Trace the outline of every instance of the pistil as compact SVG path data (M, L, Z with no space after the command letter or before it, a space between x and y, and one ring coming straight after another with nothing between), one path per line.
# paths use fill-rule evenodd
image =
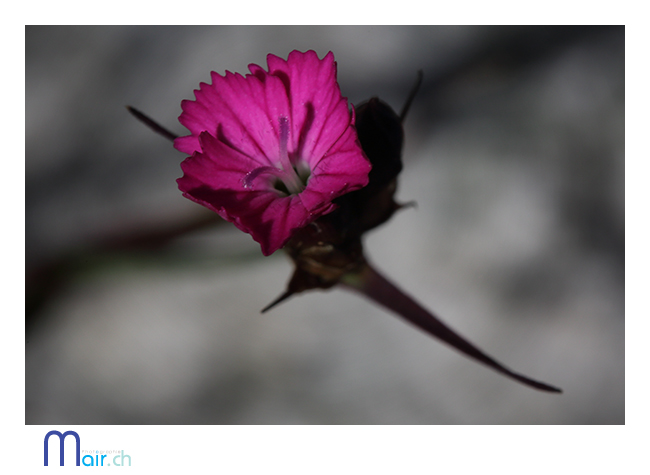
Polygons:
M284 187L289 194L298 194L304 190L305 186L291 162L288 152L289 128L288 117L281 116L279 119L279 156L280 168L269 166L259 167L246 174L243 180L243 187L253 189L253 182L259 177L263 175L272 175L282 182L285 187L275 185L275 188L282 192Z
M288 149L289 127L288 118L282 116L279 118L280 130L280 158L281 165L285 173L282 180L291 194L298 194L304 189L304 185L301 181L288 156Z

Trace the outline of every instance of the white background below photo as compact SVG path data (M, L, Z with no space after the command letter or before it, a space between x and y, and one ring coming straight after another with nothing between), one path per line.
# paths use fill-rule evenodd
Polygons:
M281 251L266 259L251 237L226 224L185 236L158 254L116 256L76 273L29 318L25 346L25 422L30 425L95 424L625 424L625 28L447 27L38 27L26 28L26 263L28 271L118 229L178 222L199 212L199 206L182 197L176 186L183 155L128 114L124 106L132 104L177 134L187 133L177 121L181 104L212 71L246 73L248 63L264 65L267 52L286 58L292 49L335 53L342 92L354 105L376 95L399 111L420 68L425 80L405 122L404 169L399 178L397 201L416 201L418 207L402 210L365 239L366 256L382 273L469 340L513 370L564 389L564 395L546 394L523 386L463 356L368 301L341 289L301 294L262 315L259 311L283 291L293 268Z

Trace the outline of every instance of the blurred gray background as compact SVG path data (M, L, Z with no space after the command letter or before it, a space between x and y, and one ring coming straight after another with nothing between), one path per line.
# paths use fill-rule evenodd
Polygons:
M624 95L625 31L623 27L38 27L26 27L26 424L624 424L624 222ZM354 104L377 95L399 111L420 68L425 80L405 124L406 141L398 200L418 202L366 237L366 253L377 268L475 344L514 370L563 388L564 395L546 394L524 387L464 357L360 297L338 289L297 296L262 316L258 311L283 291L292 266L281 251L266 259L252 239L182 197L176 186L183 155L128 114L124 105L137 107L179 135L186 133L177 121L181 103L213 70L246 73L249 62L264 65L267 52L284 57L293 49L335 53L342 92Z

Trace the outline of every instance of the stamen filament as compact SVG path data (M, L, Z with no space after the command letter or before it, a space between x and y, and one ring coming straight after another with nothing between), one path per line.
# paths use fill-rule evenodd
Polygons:
M288 153L288 149L289 127L288 118L282 116L279 118L280 132L280 144L280 163L285 172L285 176L283 177L283 181L292 194L299 194L304 188L304 186L300 179L289 158Z
M273 187L280 192L291 194L298 194L304 190L305 186L298 173L291 163L288 152L289 126L287 117L279 117L280 132L279 137L279 153L280 168L273 166L264 166L256 168L246 174L242 181L244 188L253 189L255 180L264 175L272 175L283 184L281 185L276 181Z
M256 168L246 174L243 180L243 186L246 188L253 188L253 183L260 175L269 174L275 176L284 182L285 173L284 171L275 167L267 166Z

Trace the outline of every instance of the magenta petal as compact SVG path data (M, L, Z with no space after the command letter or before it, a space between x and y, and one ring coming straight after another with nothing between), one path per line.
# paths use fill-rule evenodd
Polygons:
M304 226L310 222L310 214L301 203L299 197L293 196L278 198L276 193L269 191L238 192L231 190L216 190L204 185L199 185L186 190L184 196L215 211L223 218L233 223L241 230L250 234L256 242L260 242L263 255L269 255L282 247L291 237L294 231ZM179 186L197 184L187 180L182 183L179 179Z
M330 52L321 61L313 50L305 53L293 51L286 61L274 55L267 56L269 72L256 65L249 65L250 73L244 76L227 72L223 76L212 72L212 84L202 83L195 93L196 101L183 101L180 122L189 129L190 135L176 139L174 144L177 149L190 155L181 165L185 175L177 181L185 196L215 211L258 240L265 256L282 247L295 231L336 208L331 200L367 185L370 165L358 142L353 118L336 82L336 64ZM307 182L304 172L306 167L309 171Z
M321 157L338 139L350 124L350 115L346 99L341 96L340 89L336 80L336 65L332 52L328 53L321 61L313 50L303 53L292 51L287 61L272 55L268 55L269 73L282 79L289 91L291 102L291 114L293 138L292 149L312 159Z

